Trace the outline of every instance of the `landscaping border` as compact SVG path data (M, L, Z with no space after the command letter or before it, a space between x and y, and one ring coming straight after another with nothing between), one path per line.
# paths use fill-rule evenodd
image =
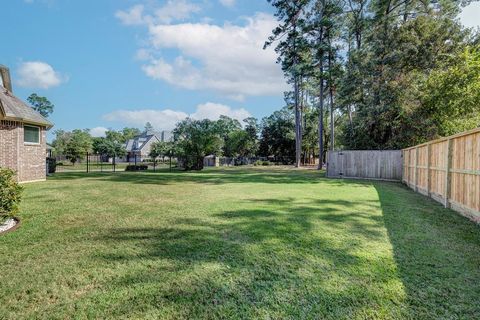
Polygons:
M19 228L21 224L21 222L20 218L16 217L13 217L13 218L16 222L16 224L11 228L7 230L0 232L0 236L6 234L10 232L12 232Z

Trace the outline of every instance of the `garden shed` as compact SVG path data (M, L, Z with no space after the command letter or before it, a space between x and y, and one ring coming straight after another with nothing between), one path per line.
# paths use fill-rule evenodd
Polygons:
M17 181L22 182L37 181L46 179L46 132L54 125L21 100L13 95L9 69L4 66L0 65L0 167L5 167L10 168L17 172Z

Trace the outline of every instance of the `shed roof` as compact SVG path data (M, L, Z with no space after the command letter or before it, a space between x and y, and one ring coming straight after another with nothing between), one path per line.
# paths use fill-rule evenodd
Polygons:
M6 89L0 84L0 113L8 120L12 120L21 121L27 123L35 124L47 127L49 129L54 125L46 119L39 113L33 109Z

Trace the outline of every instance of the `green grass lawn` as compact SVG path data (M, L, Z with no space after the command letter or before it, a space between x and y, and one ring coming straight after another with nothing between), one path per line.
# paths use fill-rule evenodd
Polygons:
M22 226L16 231L0 237L0 319L136 318L147 319L241 318L255 319L480 319L480 227L434 202L396 183L354 181L325 179L321 173L313 170L290 170L279 168L247 168L243 169L211 169L198 173L169 172L119 173L70 173L58 174L46 182L27 185L21 211Z

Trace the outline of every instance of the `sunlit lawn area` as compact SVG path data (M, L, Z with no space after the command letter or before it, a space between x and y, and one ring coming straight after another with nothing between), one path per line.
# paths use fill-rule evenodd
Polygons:
M60 173L46 182L27 185L21 212L22 226L15 232L0 236L0 319L136 318L165 319L221 318L268 319L403 319L476 319L480 318L480 227L397 183L330 180L317 171L280 168L247 168L243 169L212 169L197 173L172 172L118 173Z

